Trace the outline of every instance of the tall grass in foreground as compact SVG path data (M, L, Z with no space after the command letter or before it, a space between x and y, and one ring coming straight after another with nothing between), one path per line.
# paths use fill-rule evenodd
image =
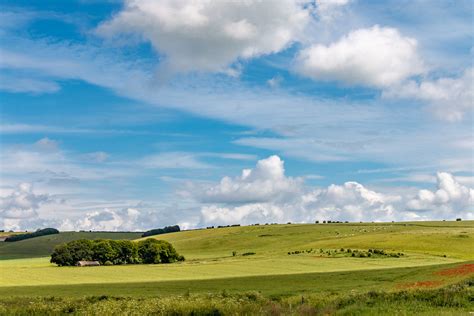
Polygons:
M80 315L233 315L414 315L467 315L474 310L474 279L470 279L461 283L438 289L410 290L394 292L377 292L373 291L361 294L349 294L345 295L331 294L314 294L306 296L276 297L266 297L256 292L250 292L239 294L229 294L224 291L220 294L206 295L191 295L187 293L179 296L148 298L138 298L97 296L78 299L58 298L54 297L46 298L35 298L21 297L0 299L0 315L61 315L65 314Z

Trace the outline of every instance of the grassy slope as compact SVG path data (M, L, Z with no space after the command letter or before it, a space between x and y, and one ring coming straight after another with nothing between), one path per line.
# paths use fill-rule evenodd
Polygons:
M58 244L79 239L135 239L140 237L141 233L127 233L91 232L62 232L57 234L38 237L15 242L0 242L0 259L7 259L30 258L42 257L49 256L53 249Z
M382 248L386 250L439 256L446 255L452 258L467 260L474 260L474 221L465 221L461 222L439 222L355 224L305 224L256 226L187 231L156 236L156 238L169 241L182 253L189 259L198 259L230 256L232 251L244 252L254 251L262 255L285 255L288 251L301 250L312 248L351 248L355 249Z

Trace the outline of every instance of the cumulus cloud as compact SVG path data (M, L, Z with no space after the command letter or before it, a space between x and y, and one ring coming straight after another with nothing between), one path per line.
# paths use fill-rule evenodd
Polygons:
M254 169L244 169L239 177L234 178L224 177L218 185L212 186L205 189L204 192L199 192L200 199L205 202L236 203L242 203L259 202L282 198L299 193L301 188L302 179L287 177L285 176L284 163L279 157L274 155L258 161Z
M435 191L427 190L420 190L415 198L411 199L407 204L409 210L421 212L430 212L436 214L438 218L442 218L444 216L466 216L469 218L474 218L474 190L459 183L452 174L444 172L439 172L437 175L437 188Z
M3 192L7 194L0 197L0 224L6 229L18 229L25 225L20 225L24 221L31 221L36 220L38 216L37 211L40 206L51 201L51 197L47 194L36 194L33 190L31 183L21 183L14 189L9 192Z
M346 182L340 185L332 184L324 188L313 188L305 185L301 179L294 179L285 175L282 160L275 155L258 162L254 169L244 169L241 176L236 178L224 177L219 184L205 188L204 193L199 191L200 201L205 203L201 209L201 225L233 224L237 223L246 224L268 222L312 222L316 220L383 221L429 219L451 219L458 216L465 218L473 218L474 190L461 185L450 173L438 173L438 190L434 192L427 190L421 190L414 199L408 191L401 195L378 192L353 181Z
M50 199L49 195L45 194L34 194L32 186L30 183L22 183L14 190L9 194L0 198L0 213L2 217L7 218L15 218L13 219L27 218L32 216L36 216L36 211L42 203L48 202Z
M293 195L286 199L270 199L266 202L245 204L236 206L230 205L205 205L201 211L203 224L230 224L241 223L246 224L266 222L285 222L289 221L304 222L312 222L316 220L332 220L369 221L373 220L384 221L395 219L399 214L395 214L395 207L391 204L399 200L399 196L390 196L370 190L356 182L347 182L342 185L331 185L327 188L317 189L297 195Z
M412 38L403 36L397 29L375 25L370 28L354 30L336 42L327 45L315 44L300 51L296 58L295 65L296 71L302 75L318 80L333 80L340 81L350 84L383 87L398 83L412 76L423 73L423 64L417 53L417 41Z
M441 119L449 121L457 121L462 120L466 113L472 113L474 106L474 68L469 68L464 71L462 75L458 77L444 77L433 81L427 80L423 80L418 83L414 81L410 81L400 86L397 86L384 92L384 97L401 98L412 98L428 102L432 111Z
M141 214L140 211L134 208L126 208L118 210L114 210L106 208L106 209L99 211L94 211L86 213L84 216L74 221L74 220L67 219L62 222L60 226L60 230L87 230L110 231L133 231L138 230L142 227L138 222Z
M200 200L209 204L203 206L201 212L203 224L224 224L240 223L247 224L257 222L281 222L290 221L311 222L316 219L349 220L371 220L375 218L379 220L387 220L395 216L392 203L398 201L400 197L387 195L370 190L356 182L347 182L342 185L332 185L323 189L313 189L304 185L302 178L293 178L285 176L284 163L278 156L273 156L259 161L254 169L244 169L240 177L233 178L225 177L217 185L205 188L204 192L199 192Z
M165 59L168 66L177 71L199 71L226 72L234 62L264 55L276 53L286 48L294 42L307 23L309 18L308 12L300 2L291 0L271 1L210 1L168 0L157 2L149 0L127 0L123 9L110 20L100 25L97 30L98 34L107 37L115 37L122 34L137 35L139 39L150 41L153 46Z

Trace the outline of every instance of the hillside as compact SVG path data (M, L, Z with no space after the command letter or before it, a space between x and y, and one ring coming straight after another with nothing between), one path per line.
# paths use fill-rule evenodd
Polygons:
M58 234L43 236L15 242L0 242L0 259L9 259L30 258L45 257L49 256L56 245L66 242L79 239L135 239L140 237L142 233L128 232L62 232Z
M400 223L361 223L315 224L267 225L221 228L187 231L156 236L154 238L167 240L189 259L221 258L231 256L233 251L240 253L252 251L259 255L285 255L290 251L322 248L327 249L351 248L358 249L380 248L391 251L433 256L446 256L453 259L474 260L474 221L463 221L461 222L422 222Z

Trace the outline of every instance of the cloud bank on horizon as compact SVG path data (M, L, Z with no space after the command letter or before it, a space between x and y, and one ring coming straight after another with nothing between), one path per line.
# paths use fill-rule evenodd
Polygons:
M474 101L472 1L459 1L455 7L446 2L390 1L377 3L358 0L205 1L131 0L104 3L78 1L71 4L32 3L26 6L7 0L0 5L0 109L1 113L0 140L0 228L21 230L52 226L67 230L140 230L177 223L187 228L224 224L328 220L375 221L474 218L474 135L473 128Z

